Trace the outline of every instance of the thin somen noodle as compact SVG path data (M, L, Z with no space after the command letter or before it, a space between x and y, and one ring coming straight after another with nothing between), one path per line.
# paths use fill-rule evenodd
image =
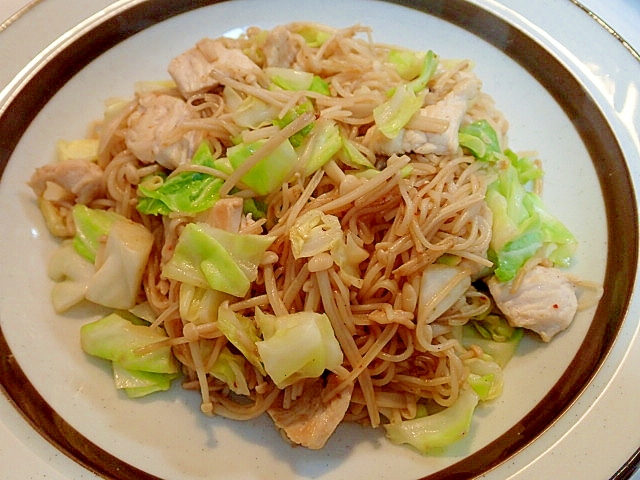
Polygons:
M145 370L172 379L179 372L183 388L200 392L202 412L245 421L267 412L291 442L319 449L342 420L387 427L391 439L402 444L392 429L406 420L428 418L456 405L474 405L500 395L503 365L514 352L524 326L550 339L555 327L522 325L501 310L488 278L497 278L513 295L532 273L554 271L566 264L576 242L558 221L549 227L535 196L541 191L540 162L507 149L507 123L473 72L471 61L440 60L433 52L418 52L373 42L370 29L358 25L340 30L310 23L294 23L267 31L252 27L239 38L204 39L169 64L173 82L139 83L134 100L110 100L104 120L95 125L96 154L71 175L63 167L42 167L30 181L53 233L72 240L98 274L134 263L136 241L149 245L130 299L104 300L88 279L87 299L135 315L118 318L157 336L126 352L131 356L165 356L167 370ZM123 218L143 229L120 247L131 256L112 268L117 243L110 230ZM113 367L133 377L146 367L118 364L120 357L112 356ZM599 287L572 278L567 288L593 289L597 299ZM132 397L157 387L146 384L138 390L122 386ZM81 215L87 215L93 234L85 232ZM492 349L499 343L510 351L500 356ZM90 219L106 211L118 215ZM548 236L554 228L563 235Z

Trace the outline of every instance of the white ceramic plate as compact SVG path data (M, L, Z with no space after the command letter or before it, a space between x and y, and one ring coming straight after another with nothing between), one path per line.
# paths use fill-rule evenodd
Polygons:
M192 9L194 1L120 1L66 34L32 61L0 97L0 135L3 172L0 185L0 224L9 227L0 229L0 347L3 357L0 379L8 395L39 433L80 464L103 475L119 478L217 478L439 478L485 474L499 479L528 467L524 475L536 472L533 460L560 441L604 394L619 365L636 340L638 308L631 293L637 273L638 226L634 185L638 179L638 110L633 58L613 37L606 37L616 58L593 58L593 50L582 51L571 43L571 36L546 23L546 13L517 0L497 4L487 1L426 2L415 9L384 2L331 0L318 5L287 0L237 0ZM537 149L546 166L545 201L579 238L581 245L573 271L584 278L605 283L606 292L592 323L592 313L578 317L570 330L545 346L529 337L507 370L504 396L478 411L469 437L442 455L429 457L386 443L381 433L353 426L342 426L323 451L313 452L285 445L267 418L245 423L208 418L199 413L197 395L177 389L137 401L128 400L115 391L106 365L89 360L78 348L78 327L89 318L78 312L58 318L49 306L46 262L55 245L46 232L26 182L35 167L51 160L57 139L82 137L90 121L101 116L105 98L132 95L135 80L165 79L167 62L205 36L215 36L254 24L266 28L293 20L311 20L340 27L358 23L372 26L375 40L424 50L431 48L444 57L473 58L479 77L511 123L510 142L512 149ZM600 470L611 475L638 446L638 437L618 437L618 458ZM557 14L567 13L593 27L595 23L570 2L555 2ZM610 68L621 69L620 58L630 67L628 75L601 75ZM640 422L627 399L629 422Z

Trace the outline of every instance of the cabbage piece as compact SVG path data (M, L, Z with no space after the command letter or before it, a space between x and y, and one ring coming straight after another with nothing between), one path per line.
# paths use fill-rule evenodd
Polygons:
M265 339L256 343L259 354L267 373L279 388L284 388L303 378L315 378L321 376L325 370L334 370L342 364L343 356L342 351L333 331L329 318L324 314L304 311L286 315L276 316L265 314L258 310L256 314L256 318Z
M251 198L246 198L243 203L243 214L250 214L252 219L258 219L265 218L267 213L267 205L263 202L257 199Z
M489 355L499 366L504 368L517 351L519 345L524 335L524 329L509 327L505 319L500 318L500 323L511 329L511 333L507 336L505 335L506 329L498 327L497 332L494 327L488 327L483 322L473 321L463 326L461 342L465 348L469 348L473 345L480 347L484 353ZM497 333L493 335L492 330Z
M408 84L404 84L396 88L390 99L374 108L373 113L376 126L384 136L390 139L396 138L404 127L418 110L421 108L423 100L421 96L416 95L415 91Z
M257 368L264 375L265 371L257 349L257 343L261 340L258 334L258 328L254 320L237 313L229 308L228 302L223 302L218 311L218 318L217 323L220 330L225 336L244 356L249 362Z
M310 72L281 67L268 67L263 70L270 81L275 85L285 90L299 91L304 90L312 91L326 95L329 95L329 87L327 82L320 77Z
M517 328L510 325L506 319L498 315L493 314L489 314L478 320L472 320L471 323L482 337L497 342L504 342L509 340L516 332Z
M95 268L93 264L84 257L80 255L73 245L73 241L69 240L63 242L59 248L55 251L50 260L48 266L48 276L56 282L53 286L51 292L51 297L54 308L57 313L62 313L84 300L87 287L89 281L95 272Z
M468 290L471 285L471 276L467 271L459 267L436 263L433 263L425 268L422 275L419 296L418 317L429 323L440 317L447 310Z
M541 223L540 227L542 232L544 243L553 245L547 256L556 266L566 267L570 265L574 254L577 248L577 241L575 237L563 223L551 214L547 210L541 199L538 195L531 194L524 199L528 209L540 218Z
M142 225L126 219L122 219L113 223L109 231L104 248L98 253L99 259L96 263L96 271L89 281L85 295L88 300L107 307L126 310L134 306L141 287L142 277L154 242L154 238L150 231Z
M286 112L282 118L273 118L273 124L281 129L282 129L302 114L315 111L315 109L312 102L308 99ZM311 122L299 131L292 135L289 139L293 147L297 148L301 145L305 137L310 133L314 126L314 122Z
M408 444L422 453L426 453L430 450L446 447L462 439L468 432L470 428L472 417L479 400L478 396L472 388L466 388L461 390L457 401L451 406L437 413L422 417L384 425L387 438L395 444Z
M295 258L310 257L322 252L329 251L342 241L343 233L341 225L339 220L336 216L324 213L319 210L310 210L298 218L290 230L289 235L291 243L292 252Z
M505 149L504 154L508 159L516 170L517 171L519 180L522 185L526 185L533 180L535 180L543 177L544 173L540 165L533 159L529 157L519 157L516 153L509 149Z
M385 137L392 139L397 138L401 131L414 115L419 111L422 106L424 95L424 91L428 82L436 71L438 63L438 57L434 52L428 51L424 57L421 71L418 77L394 89L390 99L374 108L373 113L375 124Z
M436 71L438 64L438 56L433 51L429 50L424 56L424 58L419 76L408 83L408 87L417 93L426 88L427 84Z
M166 345L154 347L154 344L166 341L168 337L162 329L134 323L117 313L113 313L93 322L83 325L80 330L81 345L85 353L117 363L120 367L131 370L167 374L174 374L178 372L178 367L170 346Z
M126 393L129 398L139 398L156 392L169 390L171 387L171 383L179 374L171 374L147 372L143 371L127 369L116 362L112 362L114 382L117 389L121 389Z
M321 119L316 121L310 134L306 137L301 149L299 157L299 162L303 167L305 176L309 176L330 161L343 147L342 135L337 125L333 120L325 119Z
M151 306L148 301L145 301L136 305L126 311L142 321L148 323L154 323L157 319L158 315L154 309Z
M387 59L394 67L397 72L404 80L409 81L420 75L424 64L422 53L409 50L395 49L391 49L388 54Z
M248 96L238 105L233 110L231 116L236 124L242 127L255 129L268 124L272 122L279 112L278 108L261 100L256 97Z
M502 158L502 151L497 134L486 120L482 119L460 128L458 135L460 146L468 150L479 160L489 162L493 162Z
M283 183L287 180L298 160L298 156L289 140L284 140L274 151L258 162L241 178L241 181L259 195L264 196L276 190L280 189ZM267 140L258 140L258 141L247 143L241 143L232 147L227 150L227 157L232 167L236 169L262 146Z
M490 254L496 265L494 272L497 278L504 282L513 279L524 263L544 247L548 249L547 257L558 265L565 266L569 264L577 246L577 241L573 235L563 224L547 211L538 195L525 189L520 180L517 169L509 162L501 162L497 180L488 187L485 199L493 214L492 238L490 244Z
M503 371L500 365L489 355L486 354L481 357L475 357L464 360L464 364L468 367L470 372L467 379L467 382L478 396L480 401L486 401L494 399L501 395L503 388Z
M339 153L339 159L344 163L349 166L359 170L366 169L375 169L375 167L365 155L357 149L354 143L342 134L342 149Z
M314 75L313 79L309 87L309 91L317 93L328 96L331 96L330 85L328 82L318 75Z
M224 347L220 352L215 362L209 371L214 377L223 382L235 393L239 395L244 395L248 396L250 394L247 382L244 373L245 358L240 355L233 354L228 348Z
M302 36L309 47L316 48L322 46L326 41L332 37L331 33L327 31L318 29L312 25L307 25L305 24L296 30L296 33Z
M76 231L73 241L74 246L80 255L92 262L95 261L96 254L114 222L126 218L116 213L111 211L90 208L82 204L75 204L72 210L72 215Z
M68 141L66 140L58 140L57 145L57 157L59 161L64 161L70 159L79 159L89 161L96 161L98 156L99 143L98 139L91 138L89 139L81 139Z
M279 67L266 67L264 71L268 79L273 83L283 89L296 91L303 90L308 90L313 80L314 73L289 68Z
M219 198L218 192L224 181L220 178L207 173L184 171L168 177L160 174L154 174L143 179L137 189L139 197L137 206L137 210L144 214L157 215L166 215L172 212L197 213L209 209ZM192 164L206 166L215 169L217 164L207 143L202 141L192 159Z
M55 310L60 313L67 310L84 299L104 306L125 310L135 305L145 267L153 244L153 235L143 226L112 212L90 209L83 205L75 205L74 210L78 233L71 243L65 241L52 257L49 264L49 275L56 283L52 289L52 299Z
M198 325L216 321L219 307L225 301L230 301L233 297L226 293L208 288L202 288L186 283L181 283L179 291L179 307L180 317L184 320Z
M346 284L361 288L363 284L359 267L360 263L369 258L369 252L360 246L356 241L352 233L348 232L344 241L338 243L331 249L331 255L334 261L340 268L339 275Z
M262 235L239 234L225 231L202 223L189 223L183 230L178 240L173 257L163 266L162 273L164 277L203 288L211 288L238 297L243 297L249 290L251 282L257 278L257 268L265 252L275 238Z
M487 121L481 120L460 129L459 137L461 145L477 158L491 163L497 174L497 179L488 187L485 200L492 212L493 221L489 255L495 266L494 273L500 281L505 282L514 278L521 267L534 255L539 253L545 247L545 256L557 266L568 266L577 246L577 241L573 235L561 222L548 212L539 196L525 187L529 182L542 176L542 170L530 158L521 158L510 150L501 151L496 133Z

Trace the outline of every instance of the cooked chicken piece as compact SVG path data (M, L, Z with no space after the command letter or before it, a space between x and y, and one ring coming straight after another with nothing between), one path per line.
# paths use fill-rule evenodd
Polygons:
M184 122L197 118L197 114L189 108L185 101L169 95L148 93L140 96L137 108L129 115L127 123L128 127L125 133L125 144L132 154L145 163L152 163L156 162L166 168L174 169L179 165L190 160L202 138L202 133L194 130L175 136L175 130L181 127Z
M265 57L265 67L277 67L290 68L295 59L297 52L289 39L289 30L283 26L277 26L269 31L264 45L263 50Z
M412 129L403 129L398 136L393 139L383 141L380 145L381 152L388 155L412 152L423 154L435 153L440 155L456 153L459 146L458 137L458 131L472 100L476 98L481 88L481 83L476 77L470 76L465 78L437 103L421 108L418 115L427 118L433 118L448 121L448 127L444 133L435 133Z
M493 276L486 282L497 305L512 326L526 328L538 333L545 342L549 341L558 333L566 329L571 323L577 311L578 302L574 285L559 269L540 266L536 266L525 275L514 291L512 282L501 283Z
M233 196L220 199L208 210L201 215L197 220L205 222L217 228L236 233L239 231L242 219L243 207L243 198Z
M327 387L323 387L321 380L306 380L302 396L292 402L291 408L287 409L280 407L272 407L268 411L277 428L281 429L291 442L304 446L310 449L321 449L326 443L342 420L349 406L354 386L344 389L327 403L323 403L322 394L324 388L331 388L331 379Z
M82 159L69 159L45 165L36 169L28 184L39 198L45 196L45 192L54 192L58 198L67 197L64 192L68 192L69 199L75 198L75 203L87 204L95 199L103 196L106 188L102 169L95 163Z
M187 98L194 94L203 92L215 86L219 83L209 75L212 68L211 64L200 50L196 46L172 59L168 67L168 72L176 83L179 90L184 97Z
M224 43L224 39L212 39L206 38L199 41L194 48L190 49L176 57L169 63L168 72L176 83L182 95L186 98L194 94L206 91L218 85L218 81L210 75L212 71L219 71L235 80L250 84L254 84L262 74L261 69L246 55L240 49L227 47Z

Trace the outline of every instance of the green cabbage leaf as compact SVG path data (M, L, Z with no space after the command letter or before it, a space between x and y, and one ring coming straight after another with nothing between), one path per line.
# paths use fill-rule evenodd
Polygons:
M261 360L267 373L279 388L284 388L303 378L316 378L322 375L325 370L333 370L342 364L343 354L335 335L329 319L326 314L305 311L280 316L270 315L256 310L256 321L263 335L264 339L256 343Z
M433 414L395 423L385 424L386 436L394 444L407 444L413 447L421 453L427 453L432 450L446 447L462 439L469 431L474 412L479 400L477 393L471 388L461 389L458 399L452 406Z
M191 223L186 225L179 237L173 256L163 267L162 275L168 278L202 288L211 288L238 297L243 297L248 293L251 282L257 278L257 268L264 254L273 241L273 237L262 235L232 233L203 223Z
M204 211L211 207L219 198L218 192L224 182L221 178L207 173L192 171L183 171L174 175L154 174L144 178L138 186L138 199L137 210L144 214L157 215L166 215L172 212L195 213ZM190 162L194 165L199 165L217 169L217 164L207 143L202 141Z
M486 120L480 120L461 129L459 135L461 145L479 160L487 162L498 178L489 185L484 199L492 212L492 234L489 255L495 266L494 273L500 281L505 282L513 279L521 267L534 255L542 254L557 266L568 266L577 247L577 241L573 234L555 217L549 212L539 195L527 188L530 182L541 177L543 173L539 166L531 159L519 156L510 150L502 151L499 145L497 134Z

